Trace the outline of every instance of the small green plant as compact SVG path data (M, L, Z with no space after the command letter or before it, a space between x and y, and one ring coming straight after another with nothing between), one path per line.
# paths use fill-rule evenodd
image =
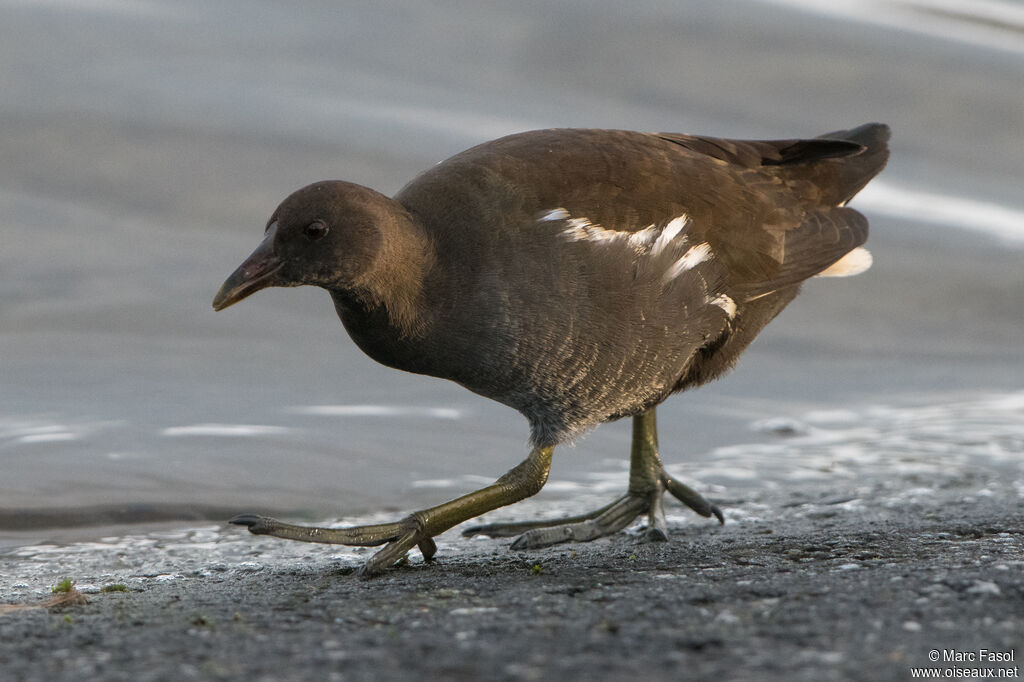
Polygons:
M539 564L534 564L530 572L534 575L541 575L543 572L543 567Z
M112 584L102 587L100 591L103 593L118 592L127 592L128 590L127 585L119 583L117 584Z
M69 593L73 590L74 582L71 578L64 578L54 586L51 588L51 592L56 594L59 593Z
M213 620L209 617L203 614L199 614L195 616L190 620L191 624L198 627L206 627L213 628L215 624Z

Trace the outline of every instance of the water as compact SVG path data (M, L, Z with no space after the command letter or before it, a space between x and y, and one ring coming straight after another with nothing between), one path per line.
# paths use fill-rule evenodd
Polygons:
M768 438L712 449L707 461L669 465L670 474L722 503L729 523L715 532L743 532L756 524L784 529L794 517L827 518L843 514L865 520L892 508L906 515L921 514L945 499L965 509L992 498L1013 501L1024 499L1024 391L928 405L898 404L810 411L797 417L762 420L750 424L749 438L762 433ZM9 600L39 593L69 574L78 577L81 592L96 592L105 585L120 583L139 590L149 582L252 571L302 564L334 568L359 566L374 549L304 544L251 535L220 524L165 525L157 528L100 528L88 533L64 531L56 541L25 543L24 536L0 535L0 561L4 567L3 593ZM494 511L491 518L558 517L583 508L595 508L620 494L628 482L626 462L606 462L576 480L551 482L547 494L521 504L519 509ZM507 541L460 537L457 529L440 536L438 544L441 556L498 551ZM436 496L450 496L462 488L483 485L486 480L464 476L418 483ZM328 525L387 522L389 514L379 513L317 519ZM674 526L710 524L677 504L667 506L669 522Z
M878 119L894 126L893 160L881 179L854 202L872 218L873 269L857 279L816 283L765 333L731 377L661 407L664 458L713 493L727 495L752 472L783 485L853 470L875 481L897 466L878 454L894 443L877 438L881 404L941 411L947 429L911 420L896 451L927 437L951 475L979 466L998 448L1008 495L1018 496L1020 406L992 411L992 422L961 406L1016 400L1024 377L1024 270L1020 269L1024 208L1019 194L1024 121L1020 50L1007 49L1002 38L978 38L979 19L944 16L941 32L890 18L915 9L831 17L788 3L638 3L542 2L500 6L465 1L334 7L331 3L59 2L0 0L0 49L3 55L0 152L0 514L2 542L47 556L43 541L101 538L100 524L146 523L108 537L145 539L159 519L222 519L239 510L284 513L307 518L361 518L431 504L490 481L525 456L527 429L522 417L451 384L377 367L349 342L322 290L268 290L219 315L209 308L217 287L257 242L267 215L288 192L315 179L345 178L393 193L422 168L477 142L522 129L549 126L616 127L754 137L810 135ZM630 425L606 425L574 447L561 448L542 503L563 504L622 485ZM843 444L801 445L820 428L808 413L857 414ZM808 434L784 443L754 425L773 419L799 420ZM992 30L1020 38L1020 24L1008 19ZM822 471L820 456L841 464Z
M976 0L970 3L963 3L956 0L893 0L880 2L876 0L763 0L766 2L833 16L865 24L890 28L903 32L919 33L936 39L980 47L986 50L1004 50L1017 55L1024 55L1024 44L1020 39L1024 26L1024 6L1017 0Z

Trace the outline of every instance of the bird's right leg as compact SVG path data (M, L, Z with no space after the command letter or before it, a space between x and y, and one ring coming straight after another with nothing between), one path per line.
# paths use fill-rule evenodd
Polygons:
M591 512L574 517L550 520L488 524L469 527L463 531L464 536L485 535L496 537L518 536L511 549L534 549L564 542L585 542L609 535L627 527L639 516L647 514L649 521L647 535L649 539L662 541L668 539L663 500L664 492L668 493L702 516L716 517L721 524L725 520L718 507L708 501L696 491L665 472L658 450L655 407L634 418L629 484L627 493L611 503Z
M387 545L367 561L359 573L366 576L378 573L397 562L413 547L418 546L425 560L430 561L437 549L432 538L458 524L492 510L518 501L537 493L546 482L551 462L553 447L534 449L526 459L489 486L440 505L416 512L398 522L347 528L331 528L300 526L253 514L247 514L232 518L231 523L248 527L250 532L301 541L356 546Z

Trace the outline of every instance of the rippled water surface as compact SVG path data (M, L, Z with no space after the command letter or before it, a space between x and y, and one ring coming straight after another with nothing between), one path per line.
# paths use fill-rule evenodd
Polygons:
M917 516L943 502L969 508L983 498L998 498L1016 506L1024 503L1024 392L942 404L879 406L858 410L811 411L797 417L753 422L751 432L767 434L770 439L714 449L707 463L669 466L670 472L722 505L727 519L726 532L740 531L752 524L768 524L783 531L792 517L825 518L849 514L865 520L891 510ZM335 567L359 565L372 549L304 544L250 535L247 531L220 523L146 531L115 529L111 535L87 540L25 544L8 535L8 547L0 546L3 593L13 597L75 574L82 592L97 591L105 585L120 583L134 589L153 581L312 563ZM627 483L626 467L609 465L578 480L553 483L538 499L492 513L491 518L556 517L595 508L622 493ZM481 550L500 552L508 541L460 537L455 529L438 539L441 556ZM472 477L413 482L442 496L486 482ZM674 503L667 508L671 527L710 524ZM317 520L328 525L386 522L394 515L377 514Z
M827 505L814 492L841 486L850 498L830 506L839 513L913 501L946 484L969 497L1001 495L1020 504L1024 370L1024 207L1019 194L1024 126L1020 50L1008 48L1024 29L1017 3L984 3L1007 10L998 19L935 11L931 3L883 3L887 11L865 14L867 3L843 3L844 14L811 2L659 3L532 3L499 6L470 2L344 6L315 3L81 2L0 0L0 43L3 56L0 157L0 533L7 581L83 561L128 580L151 579L252 556L258 562L312 552L348 560L349 550L283 546L210 523L249 510L313 519L382 518L448 498L493 480L525 456L527 429L521 416L448 383L375 366L348 340L325 293L310 289L266 291L218 315L209 302L222 281L257 243L267 216L286 193L313 180L342 177L393 193L419 171L463 148L498 135L543 126L615 127L753 137L793 137L881 119L894 127L892 163L855 204L871 217L875 266L858 279L812 282L724 381L665 403L659 411L663 455L672 470L726 504L736 523L780 508L759 495L790 495L794 505ZM630 425L617 422L559 451L546 492L515 514L556 512L614 494L624 485Z

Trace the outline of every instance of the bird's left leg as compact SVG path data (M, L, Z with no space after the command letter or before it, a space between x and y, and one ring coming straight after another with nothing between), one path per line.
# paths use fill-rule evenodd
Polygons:
M546 481L550 467L553 447L534 449L526 459L489 486L440 505L415 512L399 522L338 529L295 525L267 517L250 514L235 517L230 523L247 526L252 533L309 542L358 546L387 545L367 561L360 571L361 575L368 576L378 573L397 562L414 546L418 546L425 560L430 560L436 551L433 537L462 522L496 508L516 502L537 493Z
M720 523L725 521L721 511L691 488L666 474L658 452L655 407L642 414L634 417L629 486L626 494L600 509L578 516L548 521L524 522L473 526L463 531L464 535L488 535L494 537L518 536L511 549L533 549L565 542L585 542L612 534L630 525L638 516L646 514L648 518L647 538L654 540L668 540L663 500L666 491L699 514L706 517L715 516Z

